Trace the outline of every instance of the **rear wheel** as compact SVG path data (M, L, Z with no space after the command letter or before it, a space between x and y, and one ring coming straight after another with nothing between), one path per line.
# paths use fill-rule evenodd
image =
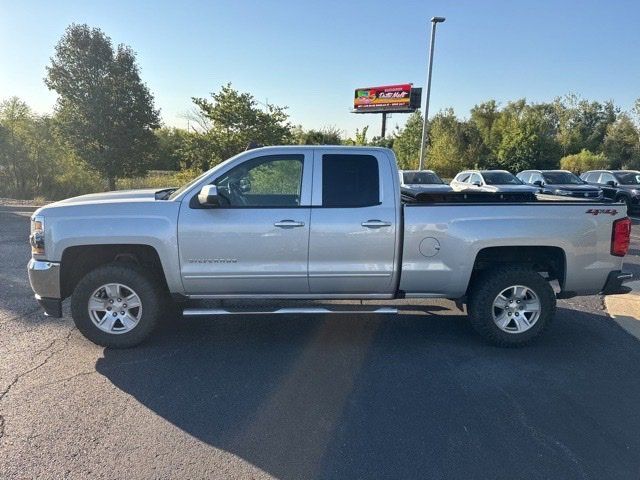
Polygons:
M536 272L522 267L503 267L482 273L474 282L469 295L468 309L470 321L474 327L485 339L498 346L521 346L530 342L545 330L553 318L556 304L554 292L547 280Z
M78 284L73 293L71 301L72 316L77 327L84 336L98 345L115 348L126 348L139 344L149 336L157 324L166 302L164 293L160 285L141 268L134 264L121 264L115 263L99 267L88 273Z

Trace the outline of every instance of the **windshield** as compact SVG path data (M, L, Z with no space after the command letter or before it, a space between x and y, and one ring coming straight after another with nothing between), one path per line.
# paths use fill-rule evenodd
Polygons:
M620 184L625 185L640 185L640 172L625 172L623 173L617 173L616 176Z
M172 192L170 196L169 195L168 200L171 200L175 198L182 193L187 190L193 185L194 185L198 182L208 174L210 173L210 171L206 171L200 175L186 184Z
M482 172L484 179L486 184L491 185L522 185L523 183L516 177L512 174L508 172L490 171L492 172Z
M574 174L569 172L545 172L542 174L546 184L554 185L555 184L566 184L581 185L586 183Z
M403 183L407 185L413 185L436 184L443 184L442 180L435 174L431 172L422 171L418 172L403 172Z

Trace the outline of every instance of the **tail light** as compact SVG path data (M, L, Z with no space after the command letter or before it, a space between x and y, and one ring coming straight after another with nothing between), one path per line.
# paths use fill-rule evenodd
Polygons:
M611 248L610 253L615 256L623 257L627 254L630 244L631 220L627 217L614 220L612 230Z

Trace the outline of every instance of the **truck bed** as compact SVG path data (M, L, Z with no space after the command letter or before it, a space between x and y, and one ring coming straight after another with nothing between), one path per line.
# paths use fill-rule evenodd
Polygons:
M549 202L576 203L580 204L587 203L612 203L606 200L578 199L575 197L568 197L553 195L532 193L528 192L505 192L499 193L485 192L412 192L403 188L401 195L401 201L405 204L452 204L465 203L469 204L476 203L516 203L539 202Z
M601 202L568 200L548 195L473 193L421 194L412 199L403 198L402 212L404 224L400 290L411 296L421 291L456 298L464 295L476 261L489 251L495 252L492 262L526 262L528 253L533 249L545 248L544 253L558 258L562 271L560 285L564 291L582 295L595 294L602 290L610 272L620 268L620 259L609 253L613 221L626 215L624 206Z

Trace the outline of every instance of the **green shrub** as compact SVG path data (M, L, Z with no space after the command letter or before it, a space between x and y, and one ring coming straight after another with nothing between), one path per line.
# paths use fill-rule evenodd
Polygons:
M605 169L609 167L609 162L606 156L602 153L596 154L584 148L580 153L563 157L560 162L560 167L563 169L568 170L577 174L591 170Z

